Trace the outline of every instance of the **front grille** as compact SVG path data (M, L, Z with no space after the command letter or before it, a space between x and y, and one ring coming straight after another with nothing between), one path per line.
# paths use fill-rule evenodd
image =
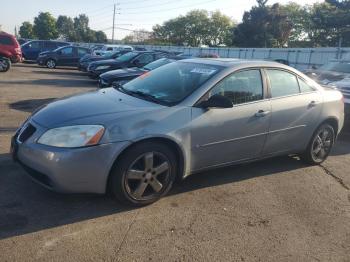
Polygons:
M35 133L36 129L34 126L29 123L30 124L25 125L22 129L19 134L18 139L21 143L23 143L27 140Z

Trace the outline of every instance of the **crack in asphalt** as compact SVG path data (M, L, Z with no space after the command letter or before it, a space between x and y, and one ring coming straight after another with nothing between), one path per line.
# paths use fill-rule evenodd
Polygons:
M138 210L135 215L133 219L129 225L127 230L117 251L116 252L116 259L119 260L119 254L122 248L122 246L123 246L130 231L132 226L133 226L136 221L137 218L140 212L140 210Z
M341 186L347 190L350 190L350 187L345 184L343 180L342 178L341 180L341 178L337 176L333 173L327 168L323 165L320 165L320 166L326 174L334 178Z

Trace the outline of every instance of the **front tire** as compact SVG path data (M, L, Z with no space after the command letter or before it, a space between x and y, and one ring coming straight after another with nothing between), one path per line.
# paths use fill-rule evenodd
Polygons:
M0 57L0 72L7 72L11 67L11 61L8 59L1 59Z
M52 69L54 69L56 66L56 61L52 59L48 59L46 62L46 64L47 68Z
M111 177L109 186L112 192L117 199L124 204L135 206L144 206L156 202L170 190L175 180L177 172L177 165L176 156L172 150L164 144L152 142L145 142L136 145L127 150L116 163L111 173Z
M307 148L304 152L300 157L305 162L312 165L319 165L325 161L330 153L335 141L335 134L334 129L331 125L327 124L322 124L316 131L312 137Z

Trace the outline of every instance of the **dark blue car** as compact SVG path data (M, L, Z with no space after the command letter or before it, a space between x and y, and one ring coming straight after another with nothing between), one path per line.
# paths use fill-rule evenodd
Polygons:
M50 51L54 50L60 47L66 46L71 44L64 42L56 41L44 40L35 40L27 42L21 46L22 53L25 60L36 60L41 52Z

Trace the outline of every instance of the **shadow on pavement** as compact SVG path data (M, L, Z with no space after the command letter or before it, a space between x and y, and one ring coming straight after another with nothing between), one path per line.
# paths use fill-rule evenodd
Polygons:
M24 100L16 102L9 104L9 106L12 110L13 109L26 112L34 112L34 110L55 100L57 98L47 98L45 99L34 99Z
M81 72L76 70L75 72L60 71L58 70L52 69L54 70L43 70L41 71L37 70L33 70L32 73L39 74L53 75L64 76L84 76L88 77L87 73ZM66 67L65 69L67 69Z
M38 79L34 80L27 80L7 81L0 81L1 84L10 85L8 86L15 85L35 85L47 87L53 87L51 86L58 87L70 88L72 87L76 88L77 87L88 87L86 88L96 87L96 81L88 79Z
M0 176L0 239L8 238L68 224L113 214L117 214L131 209L119 205L113 198L108 196L81 194L67 195L51 192L32 182L29 178L25 177L25 171L17 164L13 163L8 154L0 155L0 165L1 169ZM284 171L293 170L306 167L303 163L295 158L287 157L280 157L258 162L256 163L218 169L214 171L200 173L192 176L174 186L174 189L170 192L169 196L188 192L204 188L241 181L261 176L274 175Z

